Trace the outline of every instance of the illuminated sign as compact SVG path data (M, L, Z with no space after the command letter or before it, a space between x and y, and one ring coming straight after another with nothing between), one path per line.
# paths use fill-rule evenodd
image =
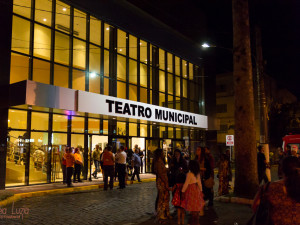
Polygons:
M176 110L171 109L154 105L137 102L124 99L82 91L78 91L77 111L84 112L106 115L111 116L117 116L127 118L146 120L156 122L178 125L207 129L207 116Z

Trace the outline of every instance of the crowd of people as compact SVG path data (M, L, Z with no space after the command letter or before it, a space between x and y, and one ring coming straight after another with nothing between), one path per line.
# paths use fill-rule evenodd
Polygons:
M130 150L125 149L123 145L118 149L116 154L112 153L112 147L108 145L103 149L97 145L96 146L92 153L91 163L94 164L94 170L91 175L96 179L98 179L98 173L102 171L102 175L104 183L104 190L107 190L108 188L113 189L113 184L114 180L118 179L119 183L119 189L124 189L126 186L128 178L128 175L131 175L131 181L134 181L135 177L137 178L138 182L141 182L140 176L139 176L142 171L144 154L136 144L133 150L129 149ZM68 187L72 187L72 175L73 177L73 182L82 182L80 177L83 166L83 157L81 151L77 148L65 147L65 153L62 158L63 183L68 185Z
M167 222L167 219L171 219L170 212L170 208L169 204L170 198L170 191L172 194L172 204L177 209L178 219L178 224L184 224L185 211L190 212L189 224L199 224L199 216L204 214L204 209L205 201L207 200L207 206L213 206L213 198L214 194L213 190L214 182L214 170L215 164L214 159L208 147L198 147L196 151L196 155L194 159L189 159L187 160L183 153L177 148L174 151L170 161L168 169L166 166L164 151L160 148L155 150L152 165L152 170L156 177L157 197L155 205L156 213L156 221L163 224Z

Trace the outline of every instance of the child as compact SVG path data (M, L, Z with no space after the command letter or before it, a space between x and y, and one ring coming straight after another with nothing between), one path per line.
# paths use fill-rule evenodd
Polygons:
M178 224L184 224L184 220L185 214L184 209L181 207L182 197L183 194L181 193L182 189L184 183L186 178L186 174L184 172L182 167L180 167L177 172L177 173L175 177L175 184L172 189L173 195L172 203L177 210L178 218Z
M190 212L192 216L189 220L189 224L194 225L198 225L199 223L199 212L202 211L205 203L203 199L201 180L200 173L200 167L198 162L192 159L189 163L189 173L187 174L185 182L182 188L182 192L184 193L184 199L182 200L181 207Z

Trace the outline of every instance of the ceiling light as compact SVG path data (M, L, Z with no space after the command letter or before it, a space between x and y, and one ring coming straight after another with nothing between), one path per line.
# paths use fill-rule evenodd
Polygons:
M122 49L118 50L121 51L122 51Z
M109 28L109 27L107 27L106 29L108 32Z
M64 11L67 11L67 9L65 8L61 9Z
M141 41L140 44L141 45L142 45Z
M91 72L93 73L90 73L90 77L92 78L96 77L96 73L95 72Z
M42 20L45 22L48 20L45 18Z

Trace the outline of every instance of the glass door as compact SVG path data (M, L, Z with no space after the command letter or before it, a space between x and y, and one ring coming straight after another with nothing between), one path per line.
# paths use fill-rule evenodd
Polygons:
M145 159L146 152L145 149L145 138L139 138L133 137L131 140L131 148L133 151L136 147L140 150L139 154L141 158L142 162L141 167L141 172L142 174L145 170L145 164L146 166Z
M88 177L90 180L97 179L90 175L96 170L95 163L93 157L93 153L96 149L97 145L99 146L99 149L101 153L102 153L105 147L107 146L108 142L108 136L92 135L90 135L89 138L88 149L89 147L89 156L88 160L89 164ZM100 170L96 171L97 175L96 178L102 178L103 176L103 174L100 167ZM92 163L92 164L90 163L91 161Z
M67 144L67 134L63 133L53 133L52 138L52 143L51 162L51 182L54 182L63 181L63 173L62 162L62 158L65 152L65 148Z

